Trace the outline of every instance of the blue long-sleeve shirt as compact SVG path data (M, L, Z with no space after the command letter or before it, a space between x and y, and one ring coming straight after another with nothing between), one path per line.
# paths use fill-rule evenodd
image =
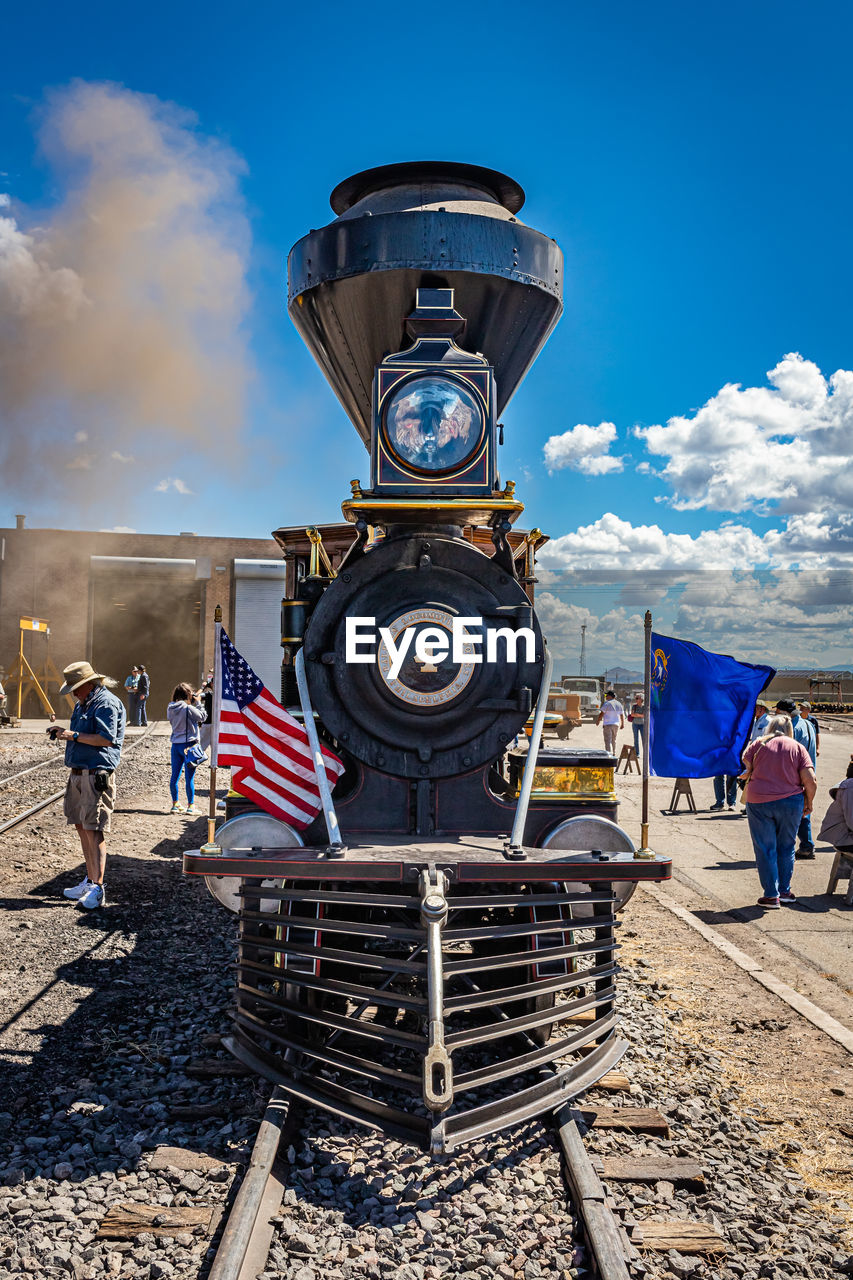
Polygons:
M816 736L814 728L810 721L798 715L793 715L792 718L793 735L796 741L800 742L807 750L814 768L816 764Z

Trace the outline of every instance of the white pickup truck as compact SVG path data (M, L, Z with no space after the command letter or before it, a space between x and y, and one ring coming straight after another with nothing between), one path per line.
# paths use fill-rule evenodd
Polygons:
M564 692L577 694L580 699L581 718L586 721L594 721L602 704L602 692L601 681L597 678L581 676L563 676L561 682Z

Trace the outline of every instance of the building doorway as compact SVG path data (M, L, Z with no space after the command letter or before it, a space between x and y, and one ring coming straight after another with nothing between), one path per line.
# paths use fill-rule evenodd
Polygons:
M122 567L110 562L98 564L93 556L92 591L92 661L96 669L118 680L117 692L128 705L123 683L134 665L144 663L150 678L151 688L148 705L148 720L163 719L175 685L185 680L195 688L199 683L201 662L201 623L204 582L195 579L195 561L127 561Z

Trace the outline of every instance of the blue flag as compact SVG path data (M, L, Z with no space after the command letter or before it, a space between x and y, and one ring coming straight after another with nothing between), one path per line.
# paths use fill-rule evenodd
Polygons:
M651 693L649 736L650 773L665 777L706 778L724 774L733 775L742 771L741 756L752 726L755 700L777 672L773 667L740 662L729 656L705 651L696 644L652 632Z

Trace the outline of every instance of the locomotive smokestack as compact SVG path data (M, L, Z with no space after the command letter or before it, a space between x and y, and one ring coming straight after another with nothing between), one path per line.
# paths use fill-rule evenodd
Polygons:
M515 215L524 203L524 190L508 176L482 167L449 162L415 162L371 168L344 181L332 192L331 203L338 219L303 238L290 251L288 266L290 316L366 444L370 436L373 367L388 354L409 346L404 322L413 309L417 288L454 288L455 307L468 323L459 345L472 352L481 352L495 369L498 413L502 412L547 339L562 310L562 253L553 240L519 222Z

